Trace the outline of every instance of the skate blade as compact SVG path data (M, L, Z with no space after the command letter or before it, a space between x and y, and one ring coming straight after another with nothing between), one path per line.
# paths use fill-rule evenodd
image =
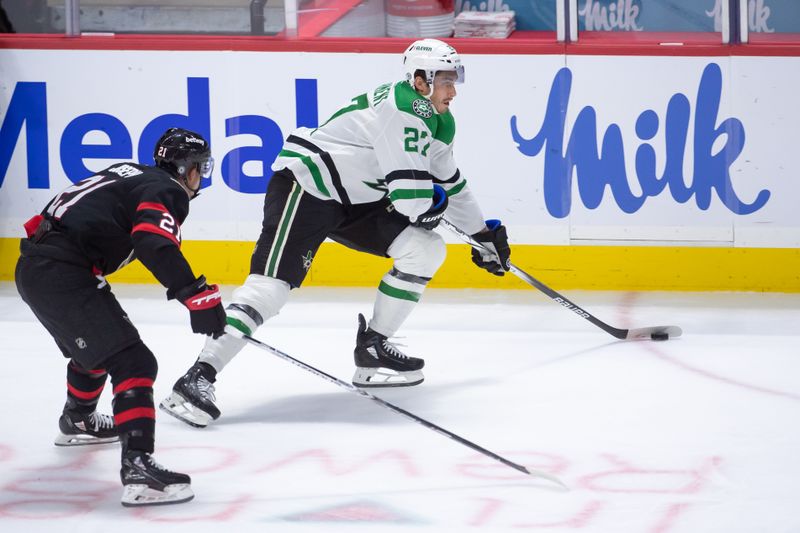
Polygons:
M424 378L421 370L402 372L395 371L381 367L377 368L357 367L356 371L351 382L357 387L364 388L395 387L414 386L423 382Z
M171 395L159 404L160 409L166 412L172 416L193 427L200 428L206 428L213 418L209 415L193 405L176 392L173 391Z
M63 433L59 433L54 440L54 445L64 447L89 445L93 445L111 443L119 442L119 437L117 436L102 438L84 434L68 435Z
M121 500L121 504L126 507L130 507L160 505L174 504L186 502L194 498L194 494L191 489L189 484L179 484L167 485L162 492L142 484L125 485Z

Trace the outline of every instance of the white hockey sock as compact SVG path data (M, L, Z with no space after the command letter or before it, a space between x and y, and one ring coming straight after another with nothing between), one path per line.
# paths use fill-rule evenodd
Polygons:
M244 339L238 336L227 333L216 339L208 336L199 356L199 361L209 364L219 373L247 343Z
M388 337L396 333L413 309L421 296L427 283L443 262L446 254L446 247L441 237L434 232L409 225L392 243L387 252L395 260L393 269L382 278L374 306L373 317L369 323L371 329Z
M369 327L375 331L389 337L395 334L415 307L425 287L424 283L401 279L396 275L397 271L393 269L382 278L374 304L373 317L369 323Z

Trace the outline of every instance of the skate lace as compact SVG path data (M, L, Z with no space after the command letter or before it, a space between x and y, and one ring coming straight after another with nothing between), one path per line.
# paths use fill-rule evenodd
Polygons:
M155 469L168 473L174 473L174 472L164 467L160 464L150 455L145 455L146 459L149 464Z
M398 344L396 345L387 339L383 339L382 343L383 349L387 352L393 357L400 359L410 359L410 357L398 349L397 346L403 346L405 345Z
M199 393L203 396L208 400L212 402L216 402L215 393L215 388L213 384L204 377L200 376L197 382L197 386Z
M102 429L111 429L115 427L114 420L112 416L100 413L94 412L89 415L89 420L95 432L96 431Z

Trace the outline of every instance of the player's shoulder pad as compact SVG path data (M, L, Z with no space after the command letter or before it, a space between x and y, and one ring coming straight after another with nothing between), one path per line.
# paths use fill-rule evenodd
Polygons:
M446 144L451 144L455 135L455 122L449 110L443 114L437 114L430 100L419 95L407 81L395 84L395 103L399 111L409 114L424 122L434 138Z
M396 107L401 112L407 113L426 123L429 130L434 134L437 126L436 114L432 104L428 99L424 98L417 93L408 82L403 81L395 84L394 97Z
M184 188L166 171L157 167L140 165L143 172L140 178L140 182L135 188L140 191L141 198L145 198L161 203L176 217L182 222L188 214L189 210L189 198Z
M455 136L455 121L452 113L451 113L449 109L443 114L435 114L438 123L436 131L434 133L434 138L446 144L452 144Z

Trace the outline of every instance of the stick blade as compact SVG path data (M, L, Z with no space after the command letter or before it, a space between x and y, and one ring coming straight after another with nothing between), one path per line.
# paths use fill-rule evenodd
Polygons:
M566 491L570 490L568 486L565 483L555 476L546 472L539 470L527 467L523 467L527 473L531 476L536 478L540 478L551 482Z
M682 329L677 326L658 326L654 327L636 328L628 330L625 340L651 340L655 334L657 338L666 335L668 339L680 337L682 334Z

